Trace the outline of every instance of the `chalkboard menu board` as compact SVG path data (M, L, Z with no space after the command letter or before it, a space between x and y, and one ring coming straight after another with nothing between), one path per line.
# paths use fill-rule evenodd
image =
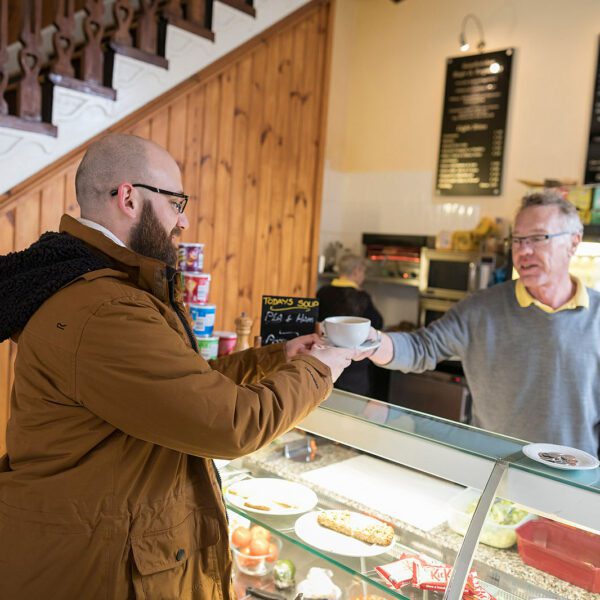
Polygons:
M592 110L586 167L584 183L588 184L593 183L600 184L600 40L599 38L598 56Z
M262 296L261 330L262 344L267 345L286 341L299 336L310 334L315 332L318 320L319 302L316 298L306 298L275 296Z
M483 196L500 194L501 190L503 159L513 48L500 51L448 59L436 188L437 194L452 196Z

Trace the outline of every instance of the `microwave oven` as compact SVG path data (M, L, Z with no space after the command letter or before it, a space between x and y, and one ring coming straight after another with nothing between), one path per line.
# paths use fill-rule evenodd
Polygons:
M421 252L419 289L421 294L428 297L458 300L479 289L487 287L494 265L494 258L477 252L450 251L422 248Z

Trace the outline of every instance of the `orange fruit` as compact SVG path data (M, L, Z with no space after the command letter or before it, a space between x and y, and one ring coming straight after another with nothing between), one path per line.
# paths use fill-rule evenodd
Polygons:
M249 545L240 550L239 562L241 566L249 567L253 567L257 565L260 561L260 559L252 558L250 557L251 553Z
M265 539L259 537L252 539L249 546L250 554L254 556L264 556L269 554L269 542Z
M250 531L247 527L239 526L233 532L231 536L231 544L237 548L241 548L247 546L251 540L251 536Z
M250 533L253 540L257 538L261 538L265 539L269 541L271 537L270 531L261 526L256 525L250 529Z

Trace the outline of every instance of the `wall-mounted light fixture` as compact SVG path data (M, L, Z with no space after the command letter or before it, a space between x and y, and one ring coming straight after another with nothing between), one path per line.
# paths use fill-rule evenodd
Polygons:
M466 52L470 50L471 46L467 40L465 33L467 24L469 20L472 20L478 28L479 36L479 41L477 45L477 49L479 52L483 52L485 48L485 42L483 28L481 22L475 14L469 13L463 19L459 39L460 49L462 52Z

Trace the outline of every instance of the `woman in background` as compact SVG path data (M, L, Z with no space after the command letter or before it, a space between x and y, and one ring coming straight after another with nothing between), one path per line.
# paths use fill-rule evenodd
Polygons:
M366 265L365 259L353 254L346 254L340 260L338 265L339 277L320 289L316 294L319 301L319 317L320 321L333 316L356 316L371 319L371 326L379 330L383 328L383 320L381 315L374 305L369 294L360 288L365 279ZM335 384L336 388L369 397L374 397L374 367L370 361L359 361L353 363L345 369Z

